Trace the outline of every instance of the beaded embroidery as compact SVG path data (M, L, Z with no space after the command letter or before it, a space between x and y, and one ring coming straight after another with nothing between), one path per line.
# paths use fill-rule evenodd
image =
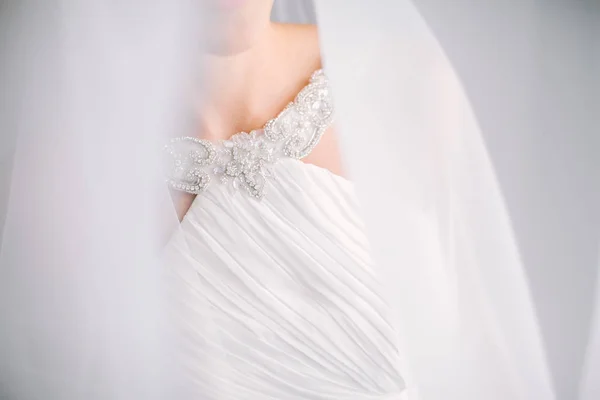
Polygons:
M213 180L217 180L224 184L230 184L236 190L241 189L259 200L264 195L267 179L272 176L271 168L282 157L300 159L308 155L317 144L333 118L333 103L326 76L322 70L318 70L311 77L309 84L303 88L293 101L275 118L267 122L263 129L254 130L249 133L243 132L236 134L229 139L216 144L206 140L190 137L174 138L165 148L167 156L167 183L171 188L194 194L198 194L206 189Z

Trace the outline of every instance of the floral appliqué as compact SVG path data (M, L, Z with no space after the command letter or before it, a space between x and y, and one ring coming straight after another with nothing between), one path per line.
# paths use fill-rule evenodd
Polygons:
M207 140L190 137L173 138L165 148L167 159L167 183L171 188L194 194L198 194L205 190L214 182L231 185L233 189L244 191L258 200L264 196L268 180L272 177L272 169L279 159L286 157L300 159L308 155L317 144L333 118L333 103L326 76L320 69L313 74L309 82L289 105L275 118L271 120L261 129L236 134L229 139L215 144Z

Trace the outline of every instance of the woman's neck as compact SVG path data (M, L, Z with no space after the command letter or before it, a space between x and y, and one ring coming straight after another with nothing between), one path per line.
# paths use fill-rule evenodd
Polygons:
M276 84L277 72L282 70L278 65L277 49L278 43L276 29L270 24L253 43L242 52L231 54L224 52L208 54L203 57L204 78L202 82L203 95L199 106L201 136L214 140L226 139L235 132L261 126L269 87Z
M203 94L198 108L199 122L199 136L216 141L229 138L232 134L262 127L271 118L277 115L305 84L311 73L320 66L317 35L315 27L302 27L290 25L269 23L245 50L234 54L229 54L225 51L205 55L203 60L204 78L202 84Z

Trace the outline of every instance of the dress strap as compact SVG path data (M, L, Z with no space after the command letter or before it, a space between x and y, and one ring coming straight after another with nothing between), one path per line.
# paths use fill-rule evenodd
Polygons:
M278 116L267 122L264 127L250 132L240 132L228 139L215 144L207 140L189 137L175 138L165 148L167 156L167 182L171 188L194 194L198 194L205 190L215 181L225 184L231 184L236 190L240 189L258 199L262 198L265 192L265 186L273 168L279 159L284 158L300 159L305 157L313 150L332 121L334 116L333 101L327 78L322 70L317 70L311 77L309 82Z

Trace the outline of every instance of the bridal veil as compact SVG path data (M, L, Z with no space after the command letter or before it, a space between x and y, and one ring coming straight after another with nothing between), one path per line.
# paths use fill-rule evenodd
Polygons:
M325 66L332 85L345 164L362 204L375 259L398 324L411 396L419 400L592 399L599 395L600 348L598 279L600 234L599 138L591 104L597 101L600 5L595 2L489 2L397 1L316 0L313 9L302 8L301 2L279 1L279 11L299 6L307 16L317 15ZM0 253L0 394L10 399L174 398L184 383L173 372L172 337L167 326L159 259L161 235L178 227L160 176L158 150L166 137L189 129L185 106L196 54L202 50L197 37L203 22L201 1L117 2L24 1L0 6L2 67L1 151L3 173L11 165L11 180L2 189L4 223ZM562 290L557 280L572 284L571 291Z

